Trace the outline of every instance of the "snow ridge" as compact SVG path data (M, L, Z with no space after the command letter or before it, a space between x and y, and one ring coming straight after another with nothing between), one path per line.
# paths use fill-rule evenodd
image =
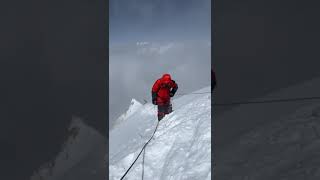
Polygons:
M211 93L207 94L189 94L173 100L173 108L174 112L166 116L160 123L158 129L153 138L146 148L144 170L144 179L164 180L168 179L181 180L195 179L200 180L204 180L211 179ZM145 104L127 118L124 122L120 124L110 132L109 151L109 179L114 180L118 180L128 168L136 157L144 144L151 136L157 123L156 110L156 106L149 104ZM126 176L129 180L141 179L142 167L142 155ZM206 87L196 92L210 92L210 87Z
M138 110L143 106L140 102L134 99L132 99L129 107L127 111L123 114L116 120L114 126L113 124L113 128L117 126L122 123Z
M31 178L31 180L44 180L42 179L51 180L84 179L88 179L88 177L93 177L100 178L105 175L104 170L106 167L105 163L107 159L101 159L101 156L105 154L106 150L106 139L98 132L94 129L86 125L80 118L74 117L69 128L69 137L67 138L61 151L56 157L54 161L46 163L35 172Z

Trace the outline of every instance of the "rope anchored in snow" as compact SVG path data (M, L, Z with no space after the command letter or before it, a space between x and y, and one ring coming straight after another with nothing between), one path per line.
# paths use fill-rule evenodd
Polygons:
M141 154L145 149L148 144L152 139L154 135L157 130L159 123L159 121L158 121L155 129L150 139L146 142L138 155L134 161L130 166L123 176L122 176L120 180L121 180L125 177L132 167L134 165ZM143 179L143 174L142 177ZM144 161L143 162L144 164Z

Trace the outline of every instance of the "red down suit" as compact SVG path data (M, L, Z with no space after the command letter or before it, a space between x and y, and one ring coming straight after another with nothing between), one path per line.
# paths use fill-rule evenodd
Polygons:
M161 79L156 80L152 88L152 100L154 104L161 105L166 105L170 104L170 98L173 97L176 92L178 88L178 87L177 83L173 80L171 78L170 74L164 74Z

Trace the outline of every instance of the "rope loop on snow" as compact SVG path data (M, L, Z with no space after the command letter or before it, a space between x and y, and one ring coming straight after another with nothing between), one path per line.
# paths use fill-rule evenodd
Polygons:
M148 144L152 139L154 135L157 130L159 123L159 121L158 121L155 129L150 139L146 142L136 158L133 162L128 169L121 178L120 180L121 180L125 177L132 167L134 165L141 154L145 149ZM144 164L144 160L143 158L143 162ZM142 177L143 179L143 176Z

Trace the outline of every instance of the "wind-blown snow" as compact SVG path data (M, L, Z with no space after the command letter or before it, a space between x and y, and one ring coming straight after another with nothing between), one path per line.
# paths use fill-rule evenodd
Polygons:
M163 180L180 180L193 179L202 180L211 179L211 93L205 94L190 94L177 98L173 100L173 112L161 120L157 131L147 147L145 155L144 174L144 179ZM137 156L144 144L151 136L157 124L156 106L149 104L145 104L120 124L110 131L109 148L109 178L112 180L119 180ZM125 178L130 180L141 179L142 169L142 154ZM206 87L196 92L210 92L210 87Z

